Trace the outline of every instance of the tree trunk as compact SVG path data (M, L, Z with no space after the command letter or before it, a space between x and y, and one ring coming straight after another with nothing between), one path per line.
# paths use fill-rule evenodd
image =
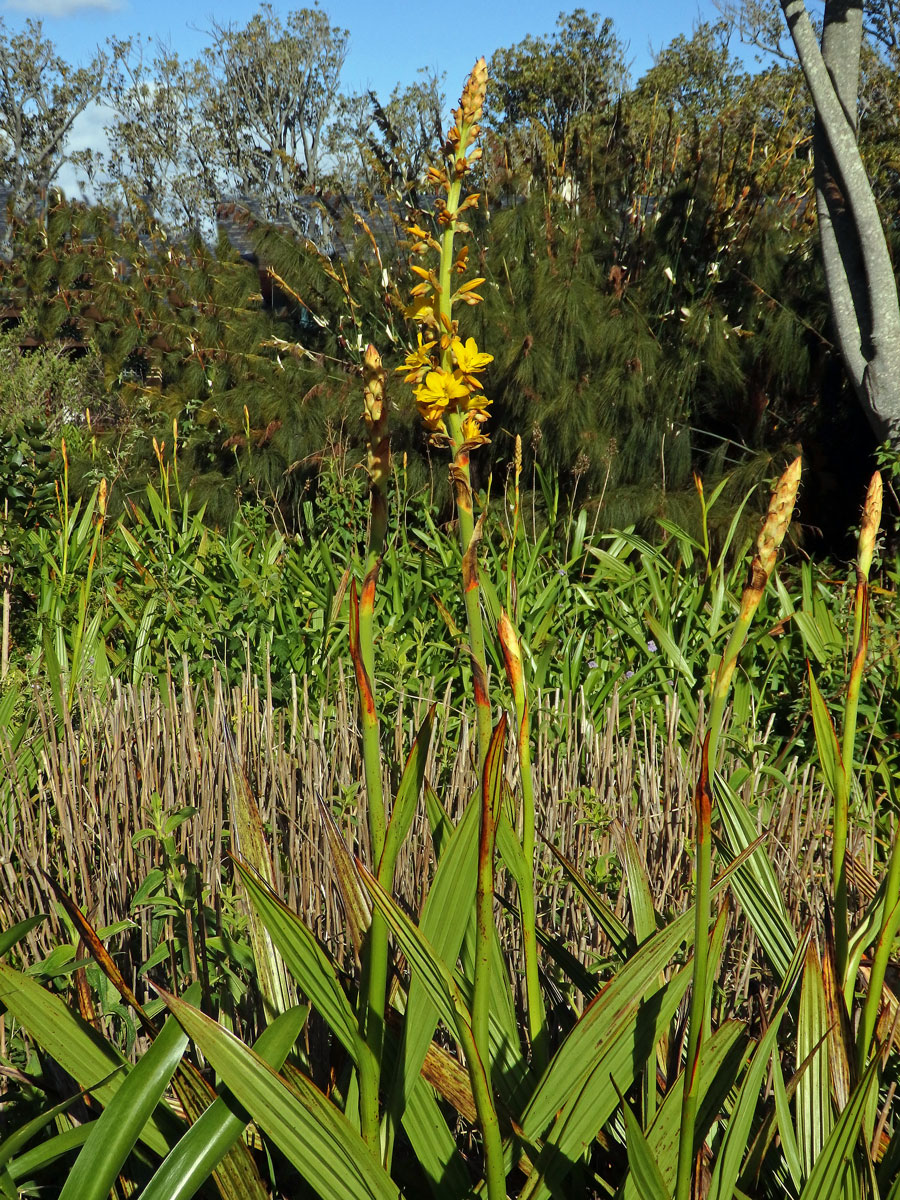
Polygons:
M803 0L780 0L816 111L814 142L816 195L823 260L837 341L849 377L868 420L879 439L900 447L900 312L895 277L877 207L857 143L856 118L862 26L862 0L826 0L821 49Z

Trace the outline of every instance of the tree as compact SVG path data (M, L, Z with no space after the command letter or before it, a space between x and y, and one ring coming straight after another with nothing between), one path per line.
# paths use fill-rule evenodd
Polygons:
M283 23L270 4L264 4L244 29L214 23L211 28L210 74L202 115L215 132L221 150L225 175L237 194L255 199L268 219L291 220L290 197L321 182L324 134L337 102L339 79L348 48L349 32L332 25L319 8L304 8L290 12Z
M443 135L441 127L446 104L443 92L443 76L423 67L414 82L405 86L398 84L385 103L374 92L340 97L337 118L329 131L327 150L334 177L343 190L385 191L393 189L405 194L421 183L428 165L437 158Z
M728 48L732 29L726 21L713 23L704 22L697 26L690 38L679 34L667 48L656 55L654 64L638 83L634 93L634 99L657 98L664 109L673 109L683 118L694 120L704 125L721 118L724 112L736 105L748 82L747 76Z
M148 61L142 45L131 40L111 40L112 59L105 98L116 114L107 129L110 148L106 163L106 181L100 190L112 208L123 203L129 218L137 223L149 216L176 230L211 230L216 206L222 192L219 157L212 131L202 116L200 99L210 86L209 72L202 59L184 62L175 51L158 44Z
M900 306L891 258L872 183L859 147L862 65L873 54L863 39L867 32L890 57L896 52L896 7L893 0L875 0L864 19L862 0L825 0L820 34L815 27L803 0L743 0L738 4L720 3L723 12L736 21L743 39L764 51L787 59L791 54L782 36L785 23L815 111L813 143L816 203L821 249L836 341L851 385L876 437L900 446ZM883 80L884 72L868 70L869 80Z
M491 58L485 122L508 140L517 139L523 143L525 158L552 155L558 164L564 165L574 137L606 112L626 81L625 48L615 33L613 22L580 8L569 14L560 14L557 23L558 32L551 38L529 36L513 47L497 50Z
M836 337L849 378L876 436L900 446L900 313L895 276L879 212L859 148L857 111L863 31L863 0L826 0L820 45L803 0L779 0L815 107L814 153L817 209L822 253Z
M43 36L41 23L29 20L22 32L11 35L0 17L0 179L4 180L15 211L22 217L43 207L49 190L64 163L72 157L67 150L66 141L76 119L100 94L105 67L105 57L99 53L88 67L74 68L59 57L53 43Z

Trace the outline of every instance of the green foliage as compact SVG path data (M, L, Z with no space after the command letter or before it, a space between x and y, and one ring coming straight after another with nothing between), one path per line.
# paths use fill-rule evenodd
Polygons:
M405 246L389 257L366 224L335 261L271 224L254 230L260 274L221 247L167 248L63 205L21 235L30 252L15 284L46 341L92 333L120 405L144 412L131 452L145 476L109 483L95 425L67 425L50 509L23 431L9 427L8 491L29 519L14 543L29 620L13 619L14 677L48 686L55 703L40 732L0 693L0 722L14 749L51 754L61 731L78 759L75 696L183 668L194 678L266 676L277 706L301 688L327 721L347 712L340 678L348 652L358 693L363 786L317 796L320 827L301 832L330 855L348 946L327 945L277 894L275 880L295 870L225 729L232 863L213 901L187 848L191 806L171 813L156 792L137 840L154 843L159 864L134 885L133 908L150 908L149 945L114 957L102 945L132 924L97 930L71 897L86 866L68 864L53 885L66 934L45 959L19 970L29 921L0 934L0 996L4 1076L16 1084L15 1129L0 1145L0 1193L10 1196L57 1188L50 1168L66 1158L60 1200L121 1189L159 1197L174 1188L248 1197L276 1196L540 1198L607 1194L688 1200L703 1169L712 1195L896 1195L896 1051L884 988L900 930L900 842L895 827L897 622L873 608L868 580L880 518L880 481L868 493L853 593L811 562L775 569L797 492L800 458L780 478L749 568L750 470L724 475L728 441L760 450L753 468L769 471L776 432L747 401L748 384L801 408L818 344L807 336L822 290L796 251L806 235L802 208L771 197L794 178L795 134L722 175L723 156L745 145L746 121L720 123L702 111L704 79L724 77L727 103L741 106L725 47L682 41L661 59L617 142L599 143L573 97L597 21L578 10L551 44L523 44L508 58L508 120L546 123L549 168L524 183L515 169L485 181L506 198L488 223L476 210L485 303L452 325L450 290L420 268L434 301L418 319L491 350L491 421L530 440L494 446L494 475L512 460L510 484L491 507L489 462L473 487L469 455L483 443L450 407L433 453L452 452L455 523L407 457L390 474L383 434L385 372L370 340L411 347ZM587 963L541 922L536 834L557 794L540 795L532 777L532 741L552 760L578 696L585 718L598 724L620 706L699 768L692 815L667 809L684 881L674 911L661 912L637 830L620 831L618 858L589 873L558 855L564 882L603 931L604 959ZM773 817L748 780L805 772L805 817L827 847L809 908L823 923L795 929L765 834ZM437 248L443 281L453 266L474 101L447 142L443 247L416 229L416 256ZM468 744L473 706L478 719L467 802L453 813L442 797L440 744ZM762 946L758 1012L740 1005L724 947L741 936ZM529 71L542 54L569 90L573 116L530 112ZM362 437L349 422L354 367L364 355L369 481L360 470ZM659 765L631 763L583 810L589 823L639 771ZM720 132L719 159L680 158L678 119L693 125L696 151ZM441 700L400 753L424 681ZM618 168L639 144L648 151L630 177L645 205L633 204ZM427 362L450 376L462 344L447 337ZM663 92L670 109L665 156L651 149ZM394 896L408 859L416 873L411 904ZM397 443L429 452L403 413ZM314 473L295 456L321 442ZM55 1103L61 1072L78 1092ZM140 999L148 974L169 986ZM269 311L255 292L261 282L274 287ZM70 444L90 468L70 473ZM395 707L394 754L383 718ZM253 1122L257 1156L240 1135Z

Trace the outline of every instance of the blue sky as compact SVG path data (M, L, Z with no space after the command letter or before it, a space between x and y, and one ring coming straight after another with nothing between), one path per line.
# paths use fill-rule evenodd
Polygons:
M430 4L408 0L326 0L320 5L334 23L350 30L350 50L343 76L344 89L354 91L371 87L385 99L397 82L411 80L420 66L445 70L448 99L455 100L471 65L481 53L488 58L496 48L518 42L526 35L552 32L558 13L579 7L578 0L453 0ZM202 30L213 15L218 23L245 23L257 6L232 0L217 0L216 4L159 0L149 3L132 0L0 0L0 13L9 31L21 28L29 17L43 21L44 30L70 62L88 62L96 45L112 35L156 34L187 57L200 52L204 41ZM652 51L661 49L680 33L690 33L697 20L716 18L713 0L619 0L607 6L583 0L581 6L612 18L620 37L628 43L633 78L650 66ZM278 13L304 6L274 0L273 7ZM447 36L437 34L441 14L446 14Z

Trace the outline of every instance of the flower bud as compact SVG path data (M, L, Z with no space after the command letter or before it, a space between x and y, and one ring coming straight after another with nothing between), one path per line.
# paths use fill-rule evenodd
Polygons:
M468 125L477 122L481 119L485 97L488 74L485 57L481 57L476 63L463 91L460 104L463 121Z
M864 505L858 547L858 573L863 578L868 578L873 558L876 540L880 525L882 508L883 491L882 476L877 470L872 477L868 488Z

